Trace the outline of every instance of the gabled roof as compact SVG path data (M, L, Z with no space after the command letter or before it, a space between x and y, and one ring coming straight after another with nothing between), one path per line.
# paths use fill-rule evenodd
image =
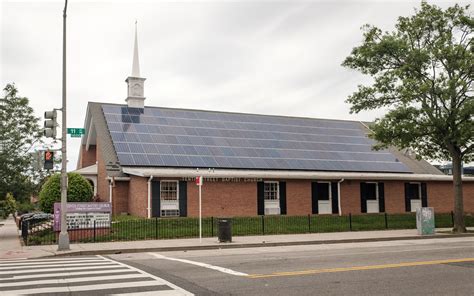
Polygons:
M83 144L92 143L88 134L98 137L100 149L106 164L111 165L118 164L122 167L179 168L201 168L256 170L375 172L398 173L437 174L442 173L424 161L419 161L411 156L394 149L377 151L371 149L374 142L367 137L368 130L364 124L354 121L320 119L236 113L197 110L149 107L143 109L129 108L125 105L98 103L89 103L85 125L87 134L83 138Z

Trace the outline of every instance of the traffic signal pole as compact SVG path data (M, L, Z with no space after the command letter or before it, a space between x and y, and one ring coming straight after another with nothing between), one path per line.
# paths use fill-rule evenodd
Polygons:
M69 238L67 230L67 222L66 218L67 210L67 187L68 183L67 172L67 151L66 147L67 143L67 137L66 104L66 20L67 0L65 0L65 4L63 14L63 54L62 97L62 135L61 139L62 145L61 150L62 154L61 181L61 228L59 236L58 245L58 251L70 250Z

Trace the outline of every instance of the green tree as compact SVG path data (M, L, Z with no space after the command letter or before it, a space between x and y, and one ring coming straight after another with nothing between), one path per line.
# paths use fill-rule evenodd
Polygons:
M387 108L389 113L374 122L372 137L379 142L375 149L393 146L403 149L408 148L413 150L420 156L435 160L451 160L453 165L453 176L455 220L453 232L466 232L463 216L463 200L461 170L463 161L468 162L473 159L474 141L474 102L473 98L474 86L474 20L468 6L462 7L457 4L445 10L422 1L420 8L411 17L399 17L393 32L384 32L373 25L365 25L362 44L354 48L351 53L343 62L343 66L356 70L373 77L373 83L368 86L359 85L358 90L346 99L351 105L351 112L381 108Z
M41 129L38 123L39 118L35 117L33 110L29 105L29 98L17 96L17 90L14 84L7 84L4 90L4 97L0 99L0 197L5 197L8 192L11 192L16 199L22 201L28 200L33 187L31 171L32 156L29 152L33 145L41 139Z
M6 218L11 214L15 213L17 206L16 202L12 194L11 193L7 193L4 201L0 201L0 217L2 218Z
M88 202L92 201L93 197L93 189L91 185L82 175L75 173L68 173L68 188L67 192L68 202ZM39 204L41 211L53 213L53 207L55 202L60 202L61 198L60 185L60 174L55 174L49 177L42 187L39 196Z

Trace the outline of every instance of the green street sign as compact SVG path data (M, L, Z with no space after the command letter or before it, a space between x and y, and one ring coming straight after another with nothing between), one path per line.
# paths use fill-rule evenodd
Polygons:
M80 134L71 134L71 137L78 137L79 138L83 136Z
M67 134L70 134L72 138L73 137L80 137L85 133L85 129L83 128L67 128Z

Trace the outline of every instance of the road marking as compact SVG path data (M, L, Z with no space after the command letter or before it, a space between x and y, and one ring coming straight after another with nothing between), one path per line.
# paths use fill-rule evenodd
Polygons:
M155 291L139 292L125 293L115 294L111 294L111 296L172 296L181 295L183 294L176 292L178 291L170 290L164 290L162 291Z
M119 294L126 288L125 294L145 296L141 292L149 292L159 296L194 295L164 280L133 267L101 256L85 259L79 258L72 258L33 260L29 266L24 264L29 260L24 261L16 260L20 266L14 265L15 259L0 263L0 295L14 295L46 293L44 294L81 292L92 295L105 293L109 290Z
M126 269L111 269L109 270L102 270L94 271L90 270L88 271L70 272L64 273L66 272L50 273L33 274L25 275L16 275L11 278L10 277L4 278L0 278L0 283L3 281L7 282L7 281L23 279L31 279L36 278L34 279L44 278L64 276L90 275L95 274L102 274L107 273L105 274L126 273L130 273L130 270Z
M25 270L2 271L0 271L0 275L22 274L23 273L27 272L36 273L40 273L54 271L67 271L72 269L73 270L79 270L100 269L104 269L112 267L116 267L111 263L107 263L109 264L104 264L97 266L84 266L78 267L72 266L74 267L60 266L51 268L39 269L34 269L25 271Z
M123 275L107 275L90 277L70 278L52 279L40 280L24 282L16 282L12 283L2 284L2 288L10 287L14 287L28 285L56 284L76 283L80 282L95 281L116 280L134 278L146 278L146 276L141 274L125 274Z
M120 265L127 268L138 272L142 274L152 278L158 281L164 282L166 285L180 292L184 295L194 296L195 295L185 290L180 287L173 284L161 278L155 276L142 270L118 261L112 260L113 259L102 257L104 256L97 255L97 257L102 258L109 261Z
M146 281L130 282L119 283L105 284L101 284L82 286L71 286L57 287L39 288L35 288L19 290L13 290L15 295L26 294L51 293L75 292L84 291L92 291L112 289L119 288L146 287L153 286L163 286L163 284L154 280L150 280Z
M4 263L0 261L2 267L13 266L21 266L26 265L30 266L34 265L53 264L60 264L75 263L79 263L102 262L103 260L94 259L82 260L69 260L65 259L61 261L54 261L48 262L49 261L33 262L27 261L29 262L13 263L8 263L2 264Z
M80 262L66 263L66 264L61 262L59 263L56 262L47 264L45 263L40 264L42 265L34 265L34 268L45 268L61 266L62 267L68 267L89 266L110 265L110 262L106 262L102 261L89 261L92 263L84 262ZM28 265L18 266L13 265L13 266L9 264L9 266L4 267L0 267L0 271L7 270L31 269L33 267Z
M151 255L159 259L161 259L180 262L194 265L214 270L224 273L229 274L236 276L249 276L248 274L236 271L230 269L212 265L205 263L194 261L183 259L168 257L159 254L153 253L148 253Z
M330 273L351 271L372 270L381 269L396 268L418 266L431 265L435 265L448 263L469 262L474 261L474 258L463 258L459 259L449 259L428 261L408 262L389 264L350 267L334 268L319 269L299 271L282 272L278 272L269 274L254 274L248 275L248 278L254 278L252 279L260 278L279 277L288 276L307 275L325 273Z

